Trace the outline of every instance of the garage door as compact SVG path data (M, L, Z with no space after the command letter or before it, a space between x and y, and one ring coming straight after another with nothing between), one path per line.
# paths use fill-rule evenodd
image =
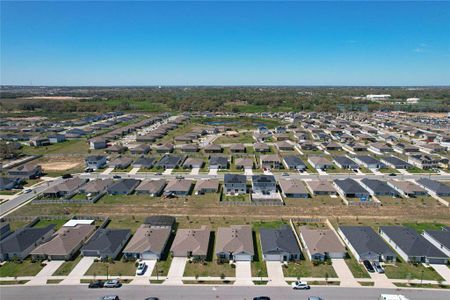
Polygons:
M278 254L267 254L269 255L265 255L265 260L268 261L282 261L281 256Z
M157 255L153 253L143 253L141 258L145 260L157 260Z
M234 260L237 261L251 261L251 256L247 254L236 254L238 255L234 255Z

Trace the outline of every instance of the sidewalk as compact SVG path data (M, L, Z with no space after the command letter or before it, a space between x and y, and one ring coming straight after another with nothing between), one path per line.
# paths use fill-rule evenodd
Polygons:
M251 263L248 261L239 261L235 263L236 267L236 275L235 273L236 279L233 285L245 286L249 286L254 285L253 280L252 282L251 267Z
M64 260L60 260L56 261L51 261L47 262L46 266L28 282L27 281L26 285L42 285L47 283L47 281L64 262Z
M96 258L94 257L83 257L80 261L73 269L67 277L60 283L62 284L69 285L73 285L80 284L80 280L88 270L93 263Z
M185 268L187 262L187 258L183 257L174 257L171 264L168 272L167 279L163 284L172 285L182 285L183 283L183 276Z
M360 286L354 277L346 263L344 259L332 259L332 265L337 275L340 280L340 286L351 287L356 287Z

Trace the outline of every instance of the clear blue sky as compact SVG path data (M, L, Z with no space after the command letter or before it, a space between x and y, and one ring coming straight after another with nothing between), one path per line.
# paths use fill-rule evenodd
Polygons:
M286 2L83 2L3 2L1 8L1 84L36 85L306 85L450 85L450 2L444 2Z

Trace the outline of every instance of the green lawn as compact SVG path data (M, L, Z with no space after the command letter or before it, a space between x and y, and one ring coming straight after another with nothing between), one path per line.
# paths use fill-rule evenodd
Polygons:
M50 154L89 154L89 145L85 139L78 139L76 140L70 140L64 142L41 147L24 146L22 150L24 154L34 155L43 154L41 155Z
M328 276L328 278L336 278L337 276L331 264L323 263L318 265L314 265L310 260L306 259L292 262L289 262L287 267L283 267L283 272L286 277L294 277L298 278L305 277L319 277L324 278Z
M29 276L33 276L37 274L43 267L41 266L40 262L33 262L29 259L25 259L22 263L10 262L6 262L4 265L0 266L0 277L10 277Z
M428 230L440 230L445 226L444 224L436 223L404 223L403 225L414 229L419 233L421 234L423 231Z
M192 263L188 262L184 272L184 276L198 276L202 277L206 276L217 277L221 277L222 275L226 277L235 277L235 268L228 263L218 264L215 259L210 261Z
M116 260L112 263L104 262L94 262L88 270L85 275L107 275L107 271L110 276L131 276L135 275L136 269L134 261L125 262Z
M68 221L65 219L63 219L59 220L41 220L33 226L39 228L43 228L53 224L55 225L55 230L59 230L58 229L63 226L62 225L66 223Z
M53 275L54 276L65 276L69 274L72 270L78 263L81 259L81 255L79 255L74 259L69 261L65 261L55 272Z
M429 268L425 267L421 264L416 265L409 263L401 261L397 261L396 265L389 265L391 264L385 266L385 273L388 278L395 279L419 279L430 280L443 280L441 276L433 269L430 266ZM423 272L423 278L422 275L422 270Z
M254 143L255 141L253 138L251 133L249 132L245 132L247 133L240 133L239 136L235 137L231 136L221 136L214 140L213 144L224 144L249 143Z
M173 257L170 255L169 254L165 260L159 260L156 264L154 270L153 268L152 276L157 276L158 274L163 277L167 276Z
M370 277L367 271L362 264L361 264L348 252L350 256L350 257L345 259L345 261L351 272L355 278L370 278Z

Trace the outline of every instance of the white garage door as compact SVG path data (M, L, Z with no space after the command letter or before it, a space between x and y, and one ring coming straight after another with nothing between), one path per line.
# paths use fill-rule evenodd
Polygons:
M143 253L141 258L145 260L157 260L157 255L153 253Z
M234 256L234 260L237 261L251 261L251 256L247 254L237 254L235 255Z
M265 255L265 260L268 261L282 261L282 259L280 255L278 254L267 254L269 255Z

